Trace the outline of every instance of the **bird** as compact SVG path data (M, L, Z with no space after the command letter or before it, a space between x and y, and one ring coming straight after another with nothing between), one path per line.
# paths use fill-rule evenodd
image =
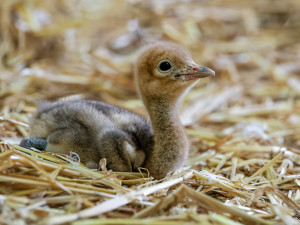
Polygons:
M82 162L89 168L98 168L100 158L106 158L108 168L117 171L137 171L140 166L146 168L155 179L161 179L181 168L188 157L189 149L189 142L183 126L180 121L178 112L181 100L186 93L202 78L215 75L214 71L207 67L196 64L193 60L189 51L180 45L171 42L159 41L143 47L134 65L134 78L138 94L147 109L150 120L127 110L104 102L91 100L70 100L51 102L45 102L40 105L30 121L30 137L24 138L19 145L27 148L36 147L46 151L67 154L71 151L75 152L79 155Z

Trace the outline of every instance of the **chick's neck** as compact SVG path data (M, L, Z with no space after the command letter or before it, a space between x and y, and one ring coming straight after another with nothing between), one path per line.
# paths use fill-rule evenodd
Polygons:
M173 100L168 97L162 97L158 98L152 99L146 103L146 105L149 112L154 132L154 148L152 153L146 161L146 168L149 168L152 175L155 176L155 175L159 176L162 174L166 175L165 173L173 170L180 167L187 157L188 153L188 140L186 136L185 131L180 121L178 114L178 110L180 99Z

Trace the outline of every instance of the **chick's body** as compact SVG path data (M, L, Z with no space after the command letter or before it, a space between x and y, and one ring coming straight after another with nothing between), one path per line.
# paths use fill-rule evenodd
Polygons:
M67 154L72 151L77 153L80 157L81 161L91 168L98 168L100 159L106 157L108 168L117 171L132 171L143 165L147 151L153 148L153 132L150 122L138 115L121 108L103 102L88 100L72 100L70 101L46 102L41 104L30 122L30 136L43 139L47 139L46 151Z

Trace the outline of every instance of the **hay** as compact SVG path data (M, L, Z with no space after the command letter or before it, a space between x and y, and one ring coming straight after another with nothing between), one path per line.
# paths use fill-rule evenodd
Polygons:
M0 2L1 17L0 48L1 67L0 80L0 194L1 224L208 224L299 224L300 208L300 68L299 63L300 5L298 1L189 1L185 3L178 1L75 1L49 1L17 0ZM146 115L142 103L138 100L132 79L132 66L138 48L147 42L159 38L177 42L190 49L196 62L206 65L217 71L214 79L203 79L184 99L181 116L191 142L190 158L183 169L159 181L151 179L145 169L134 173L106 171L105 162L101 162L102 171L91 170L68 156L25 149L16 145L23 137L28 135L28 119L41 99L51 100L68 96L103 100Z

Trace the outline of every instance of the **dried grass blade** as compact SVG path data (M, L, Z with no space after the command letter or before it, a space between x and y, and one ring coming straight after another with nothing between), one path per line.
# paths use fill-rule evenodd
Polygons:
M261 168L257 171L250 177L249 178L245 178L245 181L248 182L254 179L258 176L260 175L269 168L273 165L282 157L283 153L281 152L279 153L271 160L267 163Z
M132 191L121 196L116 197L103 202L93 207L83 210L79 211L78 213L61 216L53 217L49 218L48 224L59 224L69 222L76 220L80 218L88 218L94 216L103 214L103 213L111 211L129 203L139 198L139 197L146 196L150 194L154 193L162 189L167 188L174 185L179 183L186 179L187 179L193 176L193 170L182 177L175 178L150 187L145 188L138 191Z

